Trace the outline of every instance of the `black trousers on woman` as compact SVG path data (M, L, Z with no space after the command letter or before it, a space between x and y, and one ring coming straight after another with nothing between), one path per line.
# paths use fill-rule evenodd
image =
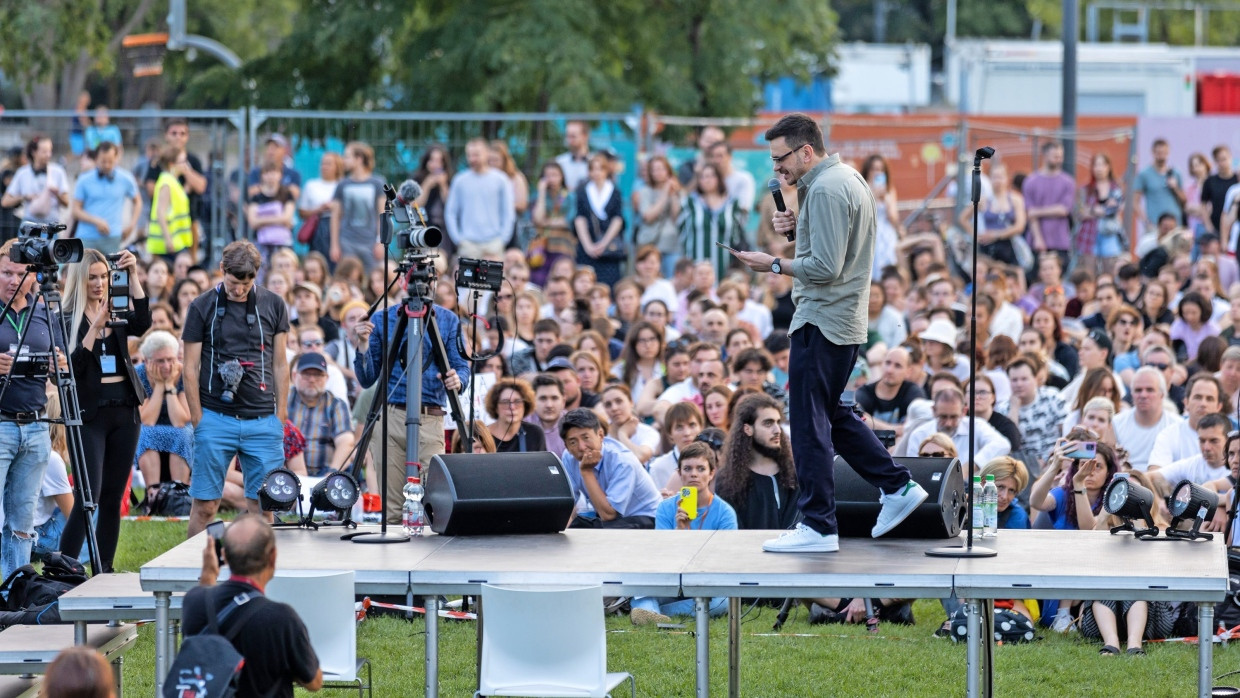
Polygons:
M124 400L111 400L107 406L102 402L94 420L83 424L82 433L85 456L84 469L88 476L92 500L98 505L96 531L102 569L94 572L111 572L118 541L120 524L120 509L129 481L140 431L140 420L136 406L131 404L113 404ZM75 504L62 536L60 549L63 554L78 557L85 540L85 515L81 499L75 496ZM104 398L106 402L113 384L104 384Z

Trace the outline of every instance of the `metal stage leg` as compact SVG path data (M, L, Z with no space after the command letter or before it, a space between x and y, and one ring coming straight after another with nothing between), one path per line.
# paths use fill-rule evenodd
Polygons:
M1198 635L1199 657L1198 694L1199 698L1208 698L1212 695L1214 615L1214 607L1212 603L1207 602L1198 604L1199 612L1199 628Z
M171 659L170 654L171 643L170 634L170 612L171 592L163 591L154 593L155 599L156 625L155 647L156 695L161 695L164 681L169 669Z
M729 698L740 698L740 632L741 598L737 597L730 597L728 601L729 662Z
M476 597L475 601L476 625L476 689L480 689L481 685L481 670L483 646L483 600L480 592ZM461 597L464 599L468 597Z
M87 625L86 621L76 621L73 623L74 627L74 645L78 646L87 645Z
M708 698L709 694L709 607L710 599L699 597L695 599L697 661L696 666L696 698Z
M425 597L425 623L426 627L425 664L425 698L438 698L438 618L439 604L437 595L432 593Z
M980 671L981 639L980 604L975 600L968 600L966 603L967 623L967 698L980 698Z

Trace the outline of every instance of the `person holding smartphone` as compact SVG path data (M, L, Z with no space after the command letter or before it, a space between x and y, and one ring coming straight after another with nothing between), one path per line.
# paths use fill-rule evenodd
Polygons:
M737 515L730 505L711 491L717 468L717 457L713 448L707 443L695 441L681 451L677 469L683 486L676 496L663 500L656 509L655 530L738 530ZM635 625L671 622L671 616L691 616L694 612L694 599L687 598L637 597L632 600L630 618ZM709 611L713 617L726 612L727 600L724 596L710 599Z
M142 336L151 325L149 302L137 277L137 258L126 250L113 257L112 264L99 250L87 249L81 262L69 267L63 302L70 326L69 350L82 411L83 467L89 482L91 499L99 505L96 532L102 569L93 572L110 572L119 536L121 503L125 495L141 429L140 407L148 394L137 374L128 348L128 336ZM77 500L61 540L60 552L76 557L82 549L86 531L82 500ZM109 285L114 270L128 275L128 296L112 296Z
M1049 514L1054 530L1092 530L1101 509L1103 491L1119 468L1114 450L1105 444L1096 442L1097 435L1085 428L1075 428L1064 438L1058 439L1047 465L1032 487L1029 498L1031 507ZM1081 458L1090 452L1090 443L1094 454L1092 458Z

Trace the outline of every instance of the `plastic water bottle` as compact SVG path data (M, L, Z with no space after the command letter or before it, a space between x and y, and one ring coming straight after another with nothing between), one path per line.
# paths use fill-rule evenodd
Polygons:
M409 477L403 489L404 502L402 508L402 526L405 534L415 537L422 537L426 523L426 516L422 501L424 490L418 477Z
M987 475L982 494L984 522L984 537L996 537L998 522L998 498L994 475Z
M982 532L984 528L983 490L981 476L976 474L973 478L973 484L971 526L975 532Z

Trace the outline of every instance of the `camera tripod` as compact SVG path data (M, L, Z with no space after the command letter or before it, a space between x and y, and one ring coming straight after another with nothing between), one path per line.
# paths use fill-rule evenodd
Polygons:
M430 338L432 359L441 374L446 375L451 368L435 314L433 301L435 274L431 254L411 251L406 254L397 270L399 274L385 288L382 302L384 309L382 326L375 328L386 351L383 355L383 365L379 378L382 384L370 407L362 433L356 445L351 474L358 478L376 423L381 427L381 462L375 465L379 468L383 512L380 531L347 534L341 538L360 543L387 543L408 541L407 535L388 533L386 516L388 491L387 440L389 429L387 408L390 377L400 359L401 337L405 337L406 433L406 477L419 476L419 438L421 423L423 359L423 337ZM407 282L407 296L402 302L403 312L399 312L392 336L388 336L387 299L393 286L402 276ZM468 423L457 391L446 390L448 406L465 443L472 443L472 424Z
M38 290L28 308L31 315L39 311L40 302L51 336L52 351L48 361L47 375L54 379L61 407L61 417L57 419L41 418L37 420L51 424L61 424L65 427L70 467L73 475L75 496L82 504L86 534L85 539L93 575L102 572L94 521L97 506L92 497L88 474L85 468L85 454L81 432L81 408L79 403L72 363L67 360L69 356L69 331L58 286L58 266L29 265L18 289L24 286L28 277L33 273L39 282ZM0 376L0 403L7 391L18 363L16 359L8 375ZM19 348L15 359L21 358L20 348L24 346L31 324L28 320L22 325L17 344ZM16 295L5 303L0 311L0 321L9 316ZM57 349L63 352L66 359L66 368L61 370L55 355Z

